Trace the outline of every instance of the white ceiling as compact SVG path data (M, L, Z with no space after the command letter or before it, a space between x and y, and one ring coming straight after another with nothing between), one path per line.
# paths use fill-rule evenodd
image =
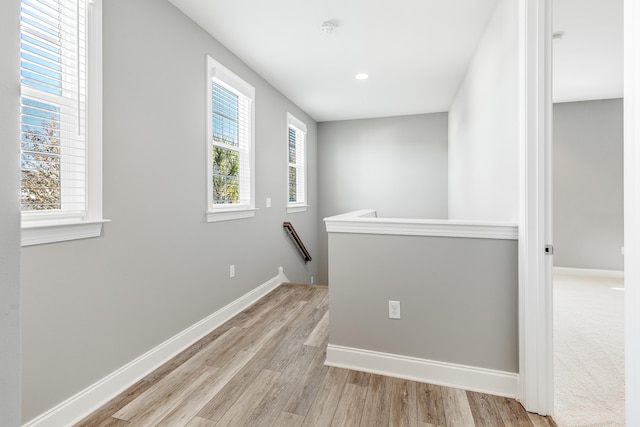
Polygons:
M327 121L448 111L466 69L497 0L389 0L234 0L169 0L317 121ZM555 41L555 98L562 101L617 97L622 95L622 0L555 0L555 30L565 31L564 38ZM326 20L334 21L338 27L330 34L321 33L320 26ZM355 80L354 75L361 72L369 73L370 79L363 81Z
M554 101L559 102L577 101L597 99L619 98L623 96L623 0L554 0L554 32L564 31L563 38L553 41L554 53L553 57L554 65L553 81L554 87Z

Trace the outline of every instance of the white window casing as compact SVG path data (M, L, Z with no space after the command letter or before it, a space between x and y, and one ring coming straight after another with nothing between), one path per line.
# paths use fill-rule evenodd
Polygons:
M213 222L254 217L255 213L255 167L254 150L255 138L254 133L255 89L239 77L211 57L207 55L206 110L206 143L207 197L206 222Z
M287 196L287 213L292 213L307 211L307 165L306 144L307 128L306 124L290 113L287 113Z
M22 179L21 194L22 220L22 245L25 246L101 236L103 223L108 221L102 218L102 0L21 0L20 63L21 112L19 118L21 126L20 138Z

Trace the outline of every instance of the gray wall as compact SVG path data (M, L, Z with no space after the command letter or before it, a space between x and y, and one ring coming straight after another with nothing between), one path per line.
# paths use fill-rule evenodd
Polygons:
M447 217L447 113L437 113L406 116L318 123L318 158L320 182L319 187L319 231L318 266L319 274L318 283L328 284L327 269L327 234L322 218L361 209L376 209L379 217L418 218L443 219Z
M373 235L329 233L330 299L330 344L517 373L518 369L517 256L517 241L462 238ZM402 318L398 320L388 319L388 300L400 301Z
M623 270L623 257L620 250L624 240L623 233L623 103L620 99L555 104L553 109L554 129L554 194L553 198L554 242L555 249L554 264L559 267Z
M0 202L0 425L10 427L19 426L21 422L20 399L20 287L19 272L20 250L19 183L19 147L18 140L19 128L17 120L19 113L19 76L18 72L19 52L17 43L19 35L19 0L5 0L0 3L0 42L3 58L0 62L0 116L2 120L0 127Z
M306 265L282 228L282 222L291 220L313 257L317 251L317 210L316 125L309 117L166 0L110 0L104 2L104 215L113 222L106 224L101 238L23 248L22 252L24 385L24 418L25 422L78 392L273 277L281 265L291 281L306 282L316 273L316 261ZM210 55L256 87L256 206L260 209L252 219L212 223L205 223L205 54ZM308 124L309 186L309 211L286 215L287 175L286 152L287 110ZM236 265L236 278L228 279L229 264ZM265 197L272 197L273 207L265 208Z

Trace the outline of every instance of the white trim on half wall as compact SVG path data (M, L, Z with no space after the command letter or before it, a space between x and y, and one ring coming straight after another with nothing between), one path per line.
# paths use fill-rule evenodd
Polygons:
M364 234L387 235L430 236L474 238L508 240L516 240L518 236L518 228L516 224L494 222L476 221L395 218L378 218L376 210L361 210L330 217L324 219L328 233L351 233Z

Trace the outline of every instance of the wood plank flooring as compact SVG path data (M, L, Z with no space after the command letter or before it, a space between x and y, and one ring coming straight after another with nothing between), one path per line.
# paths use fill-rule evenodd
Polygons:
M188 348L76 425L93 427L158 426L220 427L225 426L265 426L290 427L346 426L350 427L407 426L411 427L554 426L552 419L527 413L516 400L400 379L324 366L328 336L328 292L326 287L285 284Z

